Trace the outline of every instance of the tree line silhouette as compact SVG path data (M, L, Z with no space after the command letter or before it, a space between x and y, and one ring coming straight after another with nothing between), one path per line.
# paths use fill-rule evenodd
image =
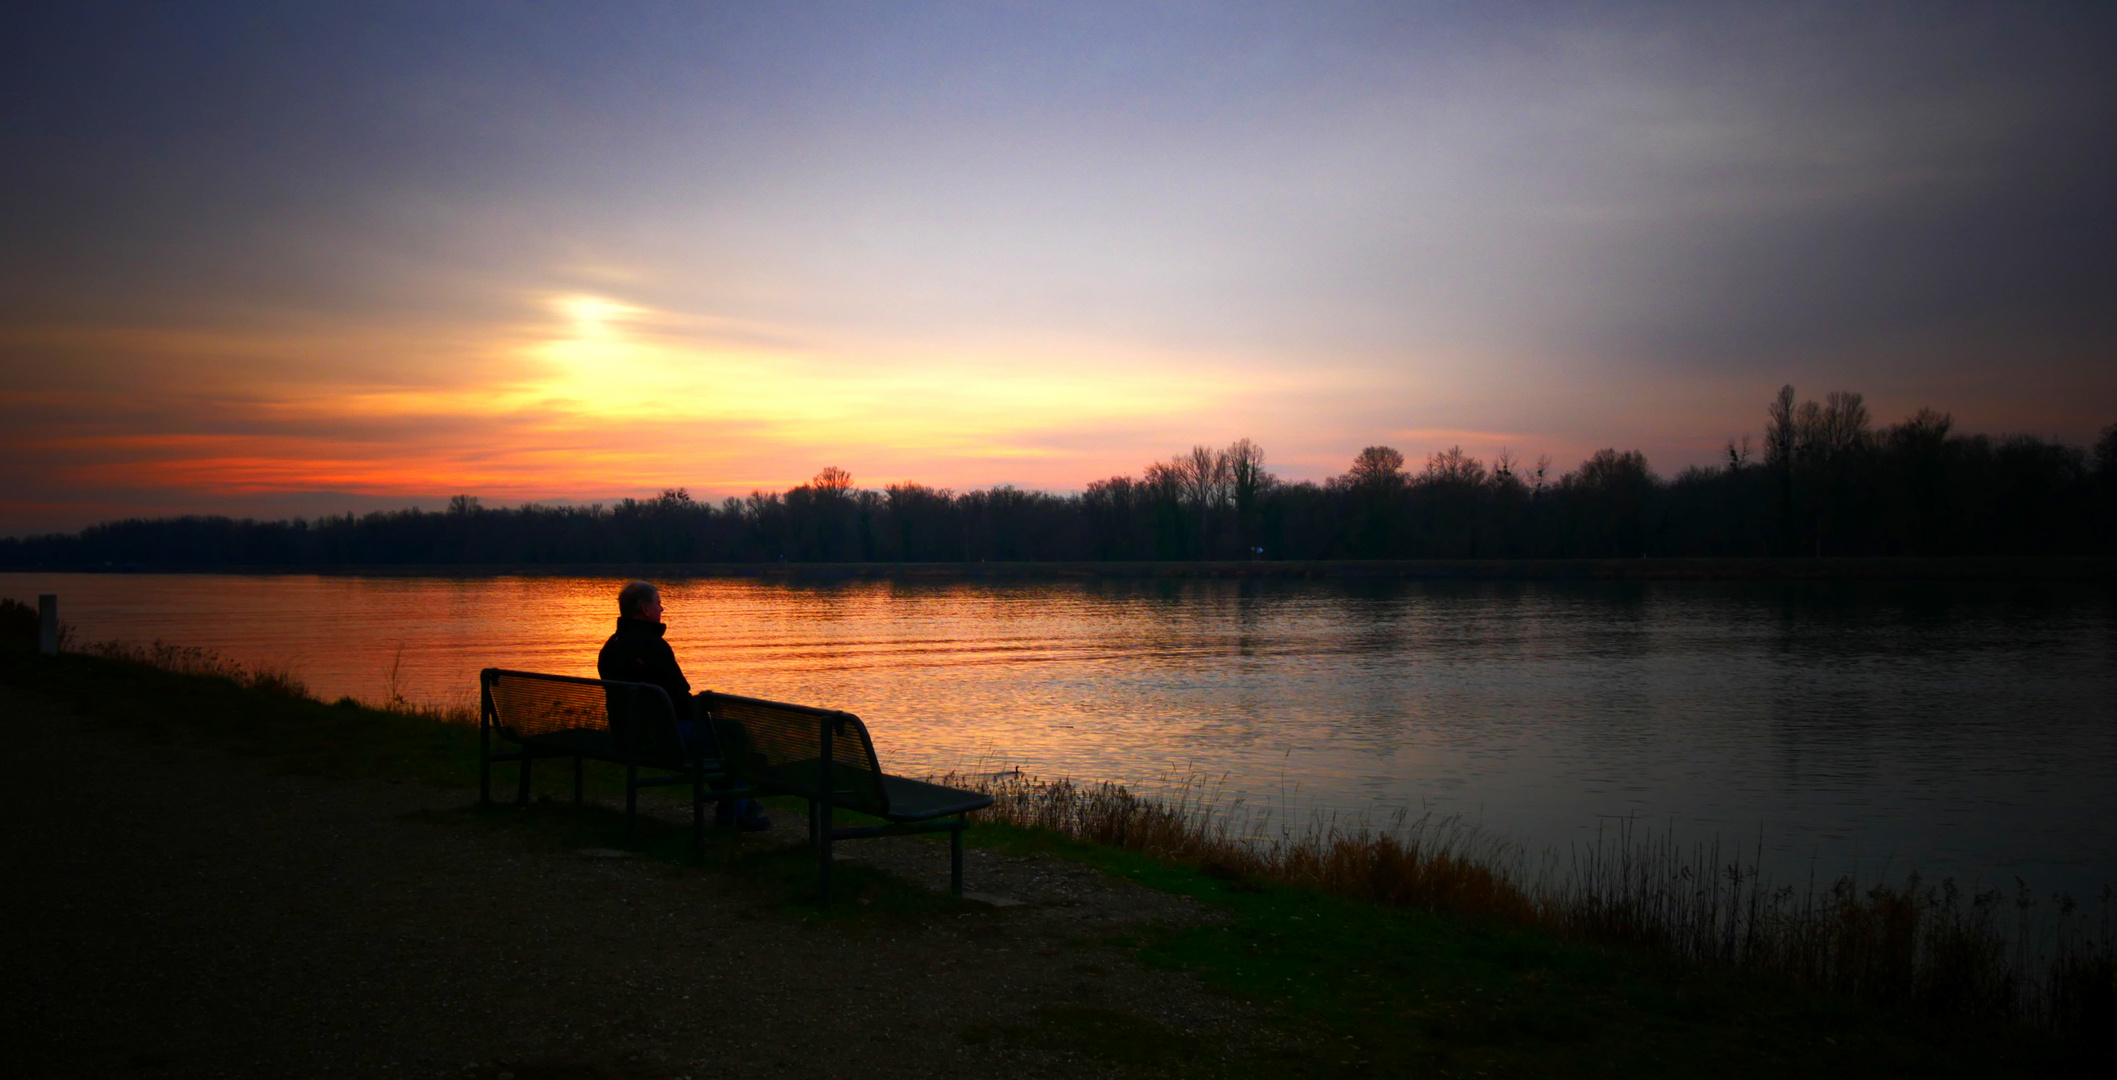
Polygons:
M1131 475L1095 481L1079 494L1052 494L1003 486L961 492L911 483L861 490L847 471L833 466L791 490L704 503L679 488L610 505L485 508L476 497L456 496L444 511L407 510L266 522L209 517L119 521L68 533L0 541L0 566L56 568L590 563L1104 561L1108 560L2036 555L2107 555L2117 552L2117 423L2087 449L2039 438L1958 433L1948 415L1924 409L1900 423L1877 428L1857 392L1800 402L1789 385L1770 403L1759 456L1746 438L1728 443L1723 462L1661 479L1638 451L1599 450L1570 472L1553 476L1548 457L1526 464L1504 451L1489 463L1451 447L1412 469L1399 451L1382 445L1362 449L1344 474L1322 482L1280 480L1267 471L1264 450L1246 438L1220 449L1200 446Z

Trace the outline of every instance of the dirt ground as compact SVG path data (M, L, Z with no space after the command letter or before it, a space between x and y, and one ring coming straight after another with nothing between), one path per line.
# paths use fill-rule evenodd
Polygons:
M41 702L0 689L0 726L15 757L4 795L7 870L0 878L1 1060L11 1076L374 1076L379 1077L1064 1076L1174 1071L1258 1052L1280 1039L1240 1002L1204 989L1182 974L1144 967L1108 939L1144 924L1212 918L1191 903L1049 859L969 852L967 888L1003 900L930 914L819 923L742 873L693 871L626 857L559 849L469 819L472 792L282 776L208 750L147 746ZM843 844L844 851L935 889L946 888L946 847L914 839ZM799 823L782 821L774 832L795 843Z

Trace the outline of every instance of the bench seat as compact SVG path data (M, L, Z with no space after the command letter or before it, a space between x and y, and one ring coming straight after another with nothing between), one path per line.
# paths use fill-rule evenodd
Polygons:
M880 816L892 822L912 822L965 813L990 807L993 801L990 795L956 789L903 777L885 775L880 778L888 799L888 808Z
M716 692L701 693L690 702L693 736L687 742L667 693L658 686L487 668L481 674L481 800L490 803L490 766L496 762L519 761L517 803L528 801L531 766L539 758L572 758L575 768L575 802L582 800L582 760L614 762L626 766L628 835L634 821L639 787L687 783L693 788L694 854L701 853L708 784L716 800L756 793L796 796L807 801L810 840L819 848L821 894L828 902L833 843L844 840L940 831L951 834L951 891L962 893L962 835L969 813L991 806L992 796L883 773L864 723L854 714ZM839 825L834 817L840 809L880 819L878 825ZM519 750L495 752L495 737L514 743Z
M992 796L883 773L864 722L851 713L709 691L698 696L700 713L731 733L726 749L737 762L735 770L763 791L799 797L807 801L811 841L819 848L821 893L826 903L829 897L833 843L837 841L914 833L947 831L951 842L951 891L962 893L962 836L967 814L991 806ZM848 810L882 820L880 825L837 825L836 810ZM741 745L734 744L734 732L740 732Z
M751 790L730 774L709 725L700 724L688 743L678 725L675 705L660 686L491 668L480 672L480 801L491 803L490 767L497 762L519 762L517 804L528 802L532 764L539 759L572 759L574 766L574 802L583 800L583 760L622 764L626 770L626 824L628 838L636 822L638 790L645 787L688 785L693 789L693 855L702 858L706 802L746 796ZM494 750L495 737L517 745L516 751Z

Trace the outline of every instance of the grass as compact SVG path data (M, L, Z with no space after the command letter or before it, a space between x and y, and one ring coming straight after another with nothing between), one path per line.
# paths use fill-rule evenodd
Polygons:
M2040 898L2019 882L2012 896L1994 889L1966 895L1950 881L1930 886L1914 875L1901 884L1836 881L1822 891L1767 887L1756 866L1713 845L1686 848L1626 826L1576 854L1569 863L1530 874L1515 851L1449 819L1399 817L1384 827L1332 818L1273 836L1266 822L1240 819L1220 809L1198 784L1177 784L1172 799L1144 798L1119 785L1042 781L1016 773L943 778L946 782L985 789L996 797L992 819L1189 866L1231 880L1274 883L1380 907L1442 912L1573 942L1625 947L1725 974L1763 975L1823 993L1927 1018L2038 1027L2100 1042L2117 1024L2117 943L2109 888L2092 914L2063 894Z
M283 671L249 669L206 650L165 645L100 644L53 658L38 657L18 642L0 642L0 682L69 703L74 714L109 724L151 743L212 747L264 762L277 771L342 780L380 779L447 788L475 788L478 772L478 737L475 712L425 707L377 707L346 699L328 704L309 698L299 682ZM610 806L624 795L622 768L592 761L584 771L584 791L603 800L574 807L571 769L550 761L532 773L531 806L516 808L513 765L495 766L493 806L469 805L449 815L477 827L514 831L533 842L562 849L605 848L682 867L692 864L690 826L641 814L628 840L622 812ZM731 870L770 884L781 903L813 913L818 884L816 859L805 847L774 846L743 835L717 832L707 837L706 867ZM875 913L920 913L951 902L857 862L834 866L834 905L820 916L837 921ZM784 820L800 821L805 805L794 799L769 799L766 806Z
M1150 930L1122 943L1150 962L1190 971L1209 986L1263 1006L1296 1036L1281 1056L1236 1067L1274 1075L1637 1076L1836 1074L2057 1075L2109 1066L2109 1029L2078 1024L2063 1035L2007 1011L1947 1011L1915 996L1884 997L1726 952L1722 921L1741 896L1735 940L1776 932L1746 904L1760 894L1746 877L1665 896L1673 862L1667 848L1601 853L1598 873L1576 878L1575 918L1559 902L1567 895L1494 861L1498 848L1445 821L1398 821L1391 832L1329 824L1269 842L1198 801L1145 799L1115 786L991 779L1000 802L969 838L974 845L1072 859L1151 887L1193 896L1225 914L1223 921ZM476 781L476 729L436 712L310 701L284 673L246 671L206 654L162 647L43 657L0 643L0 684L23 688L151 740L218 747L300 775L401 780L466 789ZM856 864L840 864L835 889L847 902L814 912L814 856L799 847L771 849L736 836L732 845L708 847L709 865L767 883L783 905L834 921L930 917L957 904ZM529 809L468 807L440 817L562 848L621 847L689 873L686 827L648 818L627 844L620 814L603 806L572 807L570 770L541 770ZM1199 1069L1180 1035L1120 1014L1053 1003L1025 1024L985 1026L965 1034L972 1041L1068 1048L1133 1071L1181 1073ZM1810 932L1867 919L1844 933L1916 957L1900 943L1948 924L1890 894L1839 897L1833 923L1792 908ZM618 794L616 770L590 770L590 791ZM1694 936L1656 939L1672 925Z
M1115 876L1196 898L1228 914L1226 921L1158 930L1128 942L1149 962L1185 970L1227 994L1266 1006L1306 1040L1274 1060L1253 1063L1258 1071L1284 1075L1692 1076L1883 1075L1969 1076L2094 1074L2081 1045L2039 1030L1998 1022L1949 1023L1802 988L1780 976L1707 966L1644 950L1582 943L1491 919L1411 907L1389 907L1067 837L1049 829L987 822L973 830L973 842L1017 854L1044 853L1089 864ZM1026 1042L1057 1037L1046 1031L1013 1036Z
M0 682L69 703L75 713L111 722L148 741L211 746L267 762L283 772L339 778L385 778L456 787L476 776L477 736L475 726L440 722L431 714L378 710L347 700L328 705L306 697L298 683L277 672L256 673L220 663L208 652L158 647L135 649L112 647L44 659L21 647L0 647Z

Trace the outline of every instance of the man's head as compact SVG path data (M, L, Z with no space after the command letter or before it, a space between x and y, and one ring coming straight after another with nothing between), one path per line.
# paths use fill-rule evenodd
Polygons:
M647 581L632 581L623 586L617 596L621 616L655 622L661 622L663 611L657 588Z

